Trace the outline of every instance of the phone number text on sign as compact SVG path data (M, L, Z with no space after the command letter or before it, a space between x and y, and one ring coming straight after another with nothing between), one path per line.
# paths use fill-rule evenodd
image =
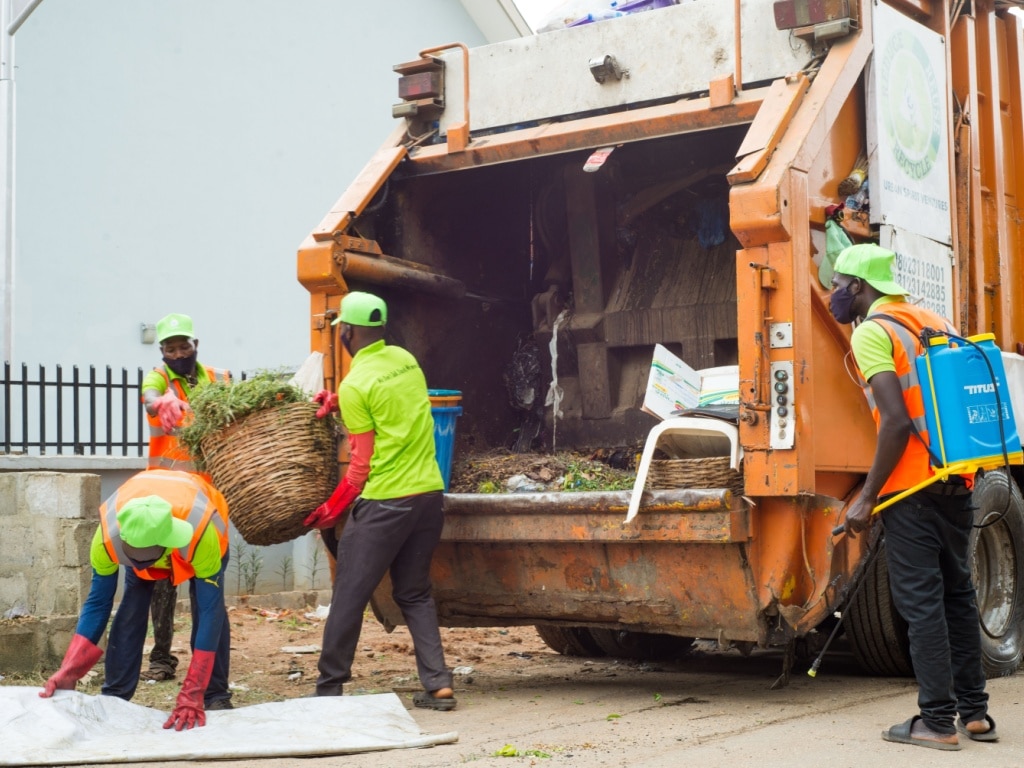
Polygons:
M950 270L925 259L907 255L897 252L895 265L896 269L895 280L915 299L922 298L920 305L948 318L951 277Z

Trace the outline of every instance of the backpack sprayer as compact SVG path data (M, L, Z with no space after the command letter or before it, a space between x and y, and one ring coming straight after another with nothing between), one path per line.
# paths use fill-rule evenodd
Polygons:
M1008 392L1005 369L993 334L982 334L966 338L925 327L919 335L924 349L914 362L923 398L929 442L914 430L928 450L935 474L910 488L888 497L873 509L873 515L939 480L944 481L952 475L973 475L979 471L1024 463L1024 458L1011 403L1003 394ZM828 637L824 646L808 671L808 676L815 677L822 661L845 616L845 611ZM890 315L876 314L865 318L890 321L911 330L903 323ZM881 547L879 540L861 572L866 574ZM1006 509L994 519L975 527L988 527L1003 518L1009 509L1010 500L1008 496ZM864 582L861 576L846 602L851 603ZM832 530L834 536L845 532L845 523Z

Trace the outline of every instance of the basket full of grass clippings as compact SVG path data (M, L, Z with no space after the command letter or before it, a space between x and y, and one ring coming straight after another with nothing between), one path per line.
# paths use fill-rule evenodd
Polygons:
M316 419L317 406L304 391L284 381L275 373L261 373L247 380L232 383L214 382L200 386L193 392L189 402L195 418L179 435L200 470L208 473L228 502L230 519L248 544L269 545L289 541L308 531L301 521L333 492L338 480L337 447L341 432L335 418Z

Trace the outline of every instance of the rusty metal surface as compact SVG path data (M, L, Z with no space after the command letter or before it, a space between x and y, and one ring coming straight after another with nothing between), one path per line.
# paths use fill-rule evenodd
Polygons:
M337 258L345 278L355 281L361 281L376 285L389 286L424 293L452 298L462 298L465 294L465 285L460 281L438 273L421 264L383 255L373 256L344 251Z
M472 139L465 151L450 156L443 144L412 149L408 157L415 163L416 173L434 173L590 148L598 147L752 122L768 89L759 88L745 91L726 107L713 109L707 98L682 100L669 104L545 125Z
M442 626L503 626L551 621L698 637L723 637L736 640L764 641L764 621L757 605L752 575L745 567L744 546L695 543L668 546L656 543L578 541L574 545L563 542L491 543L443 541L435 553L432 577L439 616ZM384 581L373 597L374 610L385 623L405 623L390 596L390 582ZM715 578L722 573L736 574L730 579Z
M722 544L746 541L749 536L749 509L727 489L702 490L685 489L645 492L638 517L629 524L624 523L630 497L630 491L493 494L450 494L445 497L445 527L442 540L454 542L652 542L675 543L691 541Z

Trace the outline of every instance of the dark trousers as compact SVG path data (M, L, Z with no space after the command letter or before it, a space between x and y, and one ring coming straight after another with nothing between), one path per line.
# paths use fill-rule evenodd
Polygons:
M910 653L919 690L918 703L922 719L932 731L945 734L955 733L955 717L958 713L964 722L982 719L987 712L988 697L982 665L979 617L969 561L969 542L973 520L973 508L970 495L944 497L918 492L882 512L891 592L897 609L909 625Z
M338 543L336 573L329 615L325 623L316 692L318 696L341 695L343 684L351 679L351 668L360 635L364 612L373 592L385 574L390 572L394 600L401 610L413 640L418 674L425 691L435 691L452 685L452 676L445 664L429 573L433 553L439 541L443 525L442 494L438 492L390 500L360 500L351 511Z
M154 582L150 611L152 620L154 637L154 645L149 655L149 670L162 671L174 675L178 664L178 658L170 652L173 638L174 618L177 600L177 589L169 579Z
M123 593L109 632L105 657L105 681L100 693L129 700L134 696L139 680L152 596L156 582L140 578L129 568L124 568L125 579ZM228 688L229 672L230 634L229 623L226 616L215 653L214 667L204 698L205 706L216 700L231 699L231 694ZM189 580L189 591L193 608L191 640L193 651L198 624L194 581ZM225 554L219 578L222 584L229 558Z

